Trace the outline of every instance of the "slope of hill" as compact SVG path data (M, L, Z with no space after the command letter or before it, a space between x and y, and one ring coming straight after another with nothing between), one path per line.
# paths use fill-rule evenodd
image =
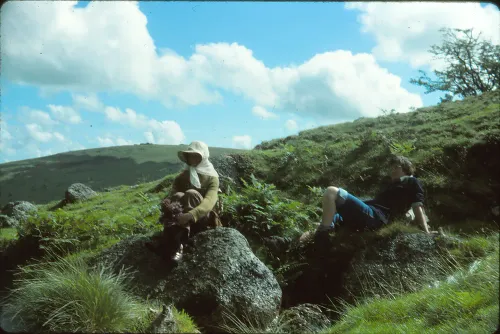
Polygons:
M391 153L400 154L408 157L416 164L416 174L423 182L428 194L428 207L432 214L453 219L490 214L491 207L500 204L500 178L498 172L500 163L500 92L496 91L459 101L443 103L436 106L422 108L410 113L400 113L372 118L362 118L355 121L304 131L297 135L262 143L250 153L255 163L256 176L297 198L307 199L310 194L309 187L324 187L331 185L345 187L358 196L367 197L374 195L386 172L384 164Z
M0 205L2 206L11 201L23 200L39 204L62 198L66 189L73 183L80 182L85 184L97 191L103 190L104 188L122 185L131 185L158 179L166 175L177 172L184 165L177 159L177 151L187 146L143 144L145 145L138 145L91 149L58 154L41 158L6 163L0 165ZM227 153L241 152L241 150L214 147L210 149L211 158Z

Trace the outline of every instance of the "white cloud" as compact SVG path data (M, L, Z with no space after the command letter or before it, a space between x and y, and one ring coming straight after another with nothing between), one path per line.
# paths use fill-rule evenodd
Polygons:
M118 137L115 141L117 146L131 145L135 144L132 141L124 139L120 137Z
M432 56L428 52L431 45L440 43L441 37L439 29L443 27L465 29L473 28L477 32L481 32L483 36L498 44L500 40L500 17L498 9L495 5L489 4L483 7L480 3L454 3L434 2L378 3L373 2L355 3L351 2L344 5L348 9L358 10L362 13L357 17L362 26L361 31L374 35L377 43L372 52L378 59L388 61L406 61L414 67L419 67L425 65L439 66L438 62L432 62Z
M169 107L175 105L186 106L207 103L221 103L223 90L239 95L264 109L273 107L277 110L304 114L334 121L340 119L379 115L379 109L407 109L412 105L418 107L422 106L421 98L416 94L412 94L401 87L401 79L379 66L370 54L354 54L341 50L319 54L299 66L269 68L260 60L255 58L251 50L236 43L214 43L195 46L195 52L187 59L170 50L161 50L158 56L153 40L147 29L147 19L135 2L90 2L86 8L74 8L75 2L8 2L2 9L2 74L12 82L36 85L46 90L84 91L91 94L103 91L131 93L149 99L159 100ZM106 113L108 118L122 117L121 121L130 123L133 114L120 115L109 109ZM82 103L81 98L75 98L75 104ZM99 105L91 101L89 105Z
M102 147L114 146L115 144L113 140L111 138L107 137L101 138L103 137L98 136L97 139L99 143L101 146Z
M8 126L6 122L0 119L0 140L1 138L0 144L10 140L12 139L12 136L8 130Z
M150 132L144 132L144 135L147 141L147 143L155 144L155 139L153 133L149 131Z
M27 119L29 121L27 122L35 123L40 125L49 127L58 124L58 122L52 119L50 115L47 113L39 110L33 109L26 107L22 107L20 108L21 116L22 119L25 123Z
M127 107L123 113L119 108L111 107L107 107L103 110L106 116L109 120L131 127L145 130L144 136L149 142L159 144L172 144L174 145L182 143L185 138L183 131L177 122L168 120L162 121L151 119L144 115L138 113Z
M169 144L176 145L180 144L184 141L185 137L182 130L178 123L171 121L165 121L149 120L148 127L149 131L146 133L151 133L153 137L151 143L162 144ZM151 139L148 134L145 139Z
M53 135L56 139L62 142L65 141L65 137L61 134L58 132L54 132Z
M250 136L248 135L244 135L240 136L233 136L232 140L234 149L235 148L246 149L251 149L251 142L252 140Z
M73 98L73 102L76 108L77 108L89 111L98 111L104 108L103 104L99 99L96 94L81 95L75 94L71 97Z
M254 115L259 117L265 120L270 119L277 118L277 115L274 113L268 111L264 108L260 106L256 106L252 108L252 112Z
M147 116L137 113L133 110L127 107L123 113L119 108L110 107L106 107L104 111L108 119L112 121L117 122L121 124L139 128L146 126L149 120Z
M80 116L77 111L75 111L72 107L62 106L58 106L50 104L48 107L49 108L56 119L62 122L72 124L76 124L81 123L82 120Z
M294 120L290 119L285 122L285 128L290 131L296 131L298 128L297 122Z
M36 156L39 158L47 156L54 154L51 149L45 150L36 149Z
M109 135L105 137L102 137L98 136L97 139L101 147L117 146L134 145L133 141L127 140L121 137L112 138L114 137Z
M11 148L11 142L13 138L8 129L8 125L5 121L0 119L0 154L5 154L10 155L15 154L15 150Z
M50 141L53 137L53 135L49 132L44 131L38 124L30 123L31 124L26 124L25 127L29 135L35 140L39 142L46 142Z

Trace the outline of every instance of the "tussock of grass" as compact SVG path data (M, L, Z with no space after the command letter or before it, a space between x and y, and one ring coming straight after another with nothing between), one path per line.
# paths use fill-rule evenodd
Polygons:
M179 333L195 333L199 331L198 327L196 325L193 320L187 313L182 310L179 310L174 307L172 311L173 315L174 320L175 318L176 328L176 332Z
M441 282L435 287L431 287L409 294L392 298L373 299L367 300L355 306L344 305L346 309L338 323L326 331L326 333L446 333L454 332L459 328L462 332L473 333L491 333L495 331L498 325L499 308L498 304L499 292L499 263L498 244L490 241L490 251L486 257L476 262L468 268L463 268L459 270L445 282Z
M287 323L281 315L275 318L270 324L266 324L261 321L261 319L247 315L239 317L230 310L226 310L222 313L226 324L220 326L220 329L228 333L241 334L266 333L283 333L283 330Z
M70 258L57 258L56 262L39 263L21 268L20 279L15 281L15 286L3 302L3 316L15 326L14 331L22 331L91 332L122 332L138 330L138 326L148 313L148 307L127 292L128 282L128 277L126 273L114 274L105 267L101 267L94 271L90 271L81 256Z
M416 233L421 232L420 228L414 225L407 224L403 222L398 222L396 221L383 227L376 232L378 236L384 237L388 237L393 236L397 234L404 233Z

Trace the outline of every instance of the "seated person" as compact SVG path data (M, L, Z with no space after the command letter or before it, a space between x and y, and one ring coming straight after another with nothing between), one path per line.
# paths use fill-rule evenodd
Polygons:
M160 246L161 250L156 249L150 242L147 247L170 260L178 261L181 257L183 245L189 237L201 231L222 225L214 209L218 200L219 182L218 174L209 160L209 149L205 143L198 141L193 141L186 150L177 152L179 159L187 164L186 169L175 178L170 194L162 203L163 216L159 219L164 224L163 239ZM175 208L180 206L182 212L175 215Z
M391 218L403 214L411 208L415 216L415 220L422 228L427 233L431 233L428 228L426 216L424 210L424 190L420 181L412 175L414 172L414 168L412 164L407 158L400 156L393 156L389 162L389 169L392 182L372 200L367 201L363 201L352 195L344 189L331 186L326 189L323 198L323 209L322 222L316 231L316 235L320 235L331 230L339 220L345 221L346 227L357 230L369 229L373 230L377 229L390 222Z

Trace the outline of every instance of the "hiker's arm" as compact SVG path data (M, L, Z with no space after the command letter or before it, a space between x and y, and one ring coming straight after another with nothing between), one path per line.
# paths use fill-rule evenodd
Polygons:
M423 208L423 206L421 205L417 205L412 207L415 217L415 221L421 226L426 233L430 233L427 223Z
M196 207L189 212L193 217L194 222L198 221L198 219L204 216L210 212L214 207L218 199L219 181L218 177L211 177L209 183L207 191L205 196L201 203Z
M424 213L424 209L423 205L425 197L423 187L421 183L416 178L412 178L413 197L412 202L412 209L415 216L415 220L423 229L426 233L430 233L427 223L426 217Z

